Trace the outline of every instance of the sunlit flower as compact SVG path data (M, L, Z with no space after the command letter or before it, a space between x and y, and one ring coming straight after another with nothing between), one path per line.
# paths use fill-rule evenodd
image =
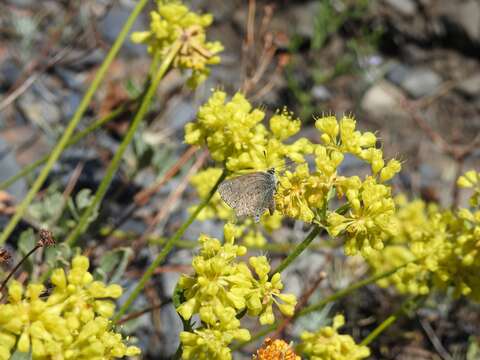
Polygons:
M371 355L368 347L356 344L353 338L349 335L344 335L338 334L338 329L343 326L345 321L343 315L335 315L332 326L326 326L314 333L306 331L301 334L301 342L297 350L312 360L358 360L366 358Z
M33 359L90 359L94 358L111 359L140 354L138 347L125 345L121 335L113 331L109 318L114 314L114 303L106 299L120 297L122 293L121 287L115 284L108 286L101 282L93 280L92 275L88 271L89 263L87 258L83 256L78 256L73 259L71 269L66 275L63 269L54 269L51 278L51 282L54 286L52 294L47 297L39 296L46 290L42 284L29 284L26 289L19 283L15 281L11 282L8 289L8 302L0 305L0 355L0 359L9 359L14 347L20 352L31 353Z
M280 274L276 274L269 280L270 265L265 257L251 257L249 262L254 271L255 276L245 262L240 262L237 258L246 254L246 247L234 245L234 237L237 232L235 225L227 224L224 228L224 243L203 234L200 238L201 250L192 262L195 273L191 276L183 275L178 284L178 288L183 292L184 302L177 307L177 311L184 320L189 320L197 313L201 321L201 325L192 332L183 332L181 336L182 345L188 345L188 350L184 354L184 359L197 358L195 354L201 354L206 358L230 359L230 353L228 345L234 338L241 339L249 338L249 331L241 328L237 315L247 310L250 315L259 316L260 324L273 323L274 319L272 304L276 304L282 313L292 316L297 299L293 295L281 293L282 286ZM212 340L209 344L207 339Z
M378 283L382 286L394 285L399 292L414 294L428 294L433 287L440 290L453 289L454 296L466 296L475 301L480 301L479 281L478 277L471 275L480 272L480 210L476 208L469 209L461 208L456 211L442 210L436 204L425 204L422 200L407 201L405 197L398 197L397 202L399 209L395 216L399 231L396 236L383 238L386 245L382 252L369 254L367 260L376 274L385 271L410 262L409 264Z
M205 29L212 24L213 18L211 14L199 15L190 11L187 7L179 2L172 2L166 3L162 1L157 1L157 10L150 13L151 22L149 31L136 32L132 34L132 41L136 43L143 43L148 45L148 52L152 54L159 54L165 57L167 53L174 43L179 41L181 45L179 52L174 60L173 65L181 69L189 69L193 72L189 81L193 87L205 80L209 73L208 65L217 64L220 62L220 58L217 54L224 49L220 42L206 42Z

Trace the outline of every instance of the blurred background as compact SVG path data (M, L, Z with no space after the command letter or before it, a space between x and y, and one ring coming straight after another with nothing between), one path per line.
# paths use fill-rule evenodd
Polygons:
M110 228L94 228L85 241L92 256L100 258L108 249L127 244L152 225L158 238L170 235L188 214L186 209L197 201L188 183L192 163L198 160L183 142L183 126L194 119L197 110L216 87L231 93L242 90L252 103L270 112L286 106L303 120L302 136L316 139L313 116L325 114L354 114L361 129L376 132L383 142L385 155L402 159L404 169L394 184L396 190L449 207L465 203L466 195L455 188L456 178L467 169L480 169L480 0L313 0L309 1L217 0L191 0L184 3L197 11L213 13L215 20L209 31L209 39L223 42L222 64L213 67L211 77L194 92L184 86L184 75L173 71L161 84L156 101L145 124L137 134L112 185L99 217ZM47 154L62 133L109 48L136 3L132 0L69 1L65 0L1 0L0 5L0 181L8 179L25 166ZM64 221L57 208L62 196L71 196L80 211L103 177L104 171L131 120L128 103L140 90L150 61L144 46L127 41L79 127L83 130L95 119L126 103L128 111L65 152L42 191L41 196L15 234L52 216ZM440 297L413 316L400 321L372 344L373 359L479 359L480 307L464 300L448 301ZM181 324L171 304L171 295L180 272L188 270L193 251L185 249L174 252L138 304L163 303L154 311L129 324L149 358L159 359L174 352ZM320 270L329 275L325 288L341 288L366 271L354 258L346 260L339 254L311 251L289 269L285 287L299 295ZM333 306L345 313L348 322L345 330L357 339L365 336L377 320L387 317L399 302L394 293L371 286ZM17 202L24 197L36 172L0 192L0 227L5 225ZM142 206L131 207L133 197L171 169L182 155L187 163ZM125 287L130 287L153 255L149 246L142 246L126 273ZM305 328L318 328L334 310L329 308L297 323L289 332L293 336ZM194 240L200 232L221 236L222 225L213 221L194 222L185 237ZM271 241L303 239L305 231L300 224L289 224L272 235ZM134 31L148 29L149 19L147 10L134 27ZM346 167L356 172L359 165L353 160ZM125 236L112 236L112 228L119 229ZM313 296L321 298L321 290Z

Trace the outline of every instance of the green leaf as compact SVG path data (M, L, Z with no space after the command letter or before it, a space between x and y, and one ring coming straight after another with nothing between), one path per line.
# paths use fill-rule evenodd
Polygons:
M81 210L87 208L91 203L93 199L90 189L81 189L76 196L75 200L77 208L77 209Z
M34 248L36 244L35 236L32 228L29 229L22 232L18 241L18 248L21 254L24 256Z
M139 88L136 84L132 83L134 82L130 79L129 78L125 84L125 88L128 94L132 99L138 97L142 92L141 88Z
M175 308L177 308L186 300L184 294L184 290L181 286L180 288L178 281L177 284L175 287L174 292L172 296L172 301Z
M113 283L118 283L122 277L125 271L128 264L130 258L133 252L131 248L126 247L122 247L108 252L103 256L98 267L96 269L94 275L96 279L106 282ZM112 273L109 281L107 281L109 273Z
M59 264L64 265L69 265L70 261L72 257L72 250L67 244L61 243L53 247L49 247L45 249L45 260L51 269L52 268L57 267Z

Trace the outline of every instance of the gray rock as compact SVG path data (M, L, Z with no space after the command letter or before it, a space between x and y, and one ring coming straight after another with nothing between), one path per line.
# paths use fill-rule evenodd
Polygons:
M117 6L111 9L101 22L99 26L100 31L103 37L107 42L112 43L115 41L124 24L131 12L131 9ZM145 55L146 51L146 46L141 44L135 44L128 39L123 45L122 50L127 55L136 56L141 55ZM133 26L131 32L142 31L146 30L148 28L147 24L144 24L143 17L139 15Z
M72 91L62 96L63 100L60 105L63 113L66 119L70 119L71 118L78 107L80 103L82 98L82 94L79 93L74 91Z
M181 274L178 272L167 272L162 274L161 273L162 287L162 291L165 296L169 297L173 294ZM171 254L168 261L169 265L191 265L192 261L192 250L188 249L180 249Z
M16 161L14 154L11 150L12 150L8 143L0 137L0 183L8 179L17 173L21 170L19 166ZM26 195L27 189L27 185L24 179L20 179L9 187L6 190L18 200L20 200Z
M473 41L480 42L480 2L477 0L458 0L456 1L436 1L434 9L436 9L437 17L443 27L451 27L451 24L460 29L452 29L458 37L458 32L463 30L468 37Z
M388 65L388 68L385 77L391 82L400 87L403 82L404 82L411 70L411 68L401 63L396 62L392 62L394 63Z
M173 304L169 304L162 307L160 314L161 322L162 320L161 337L158 345L159 347L159 353L162 354L162 358L170 358L176 352L179 342L179 335L182 330L183 332L183 325L180 318L175 309Z
M164 116L166 121L162 122L169 124L172 128L176 130L183 129L186 123L195 119L196 114L197 110L193 105L193 101L186 101L184 96L180 95L181 96L174 96L168 101Z
M201 12L208 12L212 14L216 22L229 21L231 14L233 14L237 5L235 1L213 0L193 0L189 2L193 10Z
M403 81L400 85L405 90L412 96L415 98L419 98L425 96L433 94L441 83L442 79L438 74L431 70L427 68L415 68L407 74Z
M53 126L58 125L62 117L59 107L44 96L40 94L40 91L36 91L36 86L34 85L20 97L17 103L20 110L29 122L30 121L45 131L53 133Z
M477 0L471 0L469 1L460 2L456 1L451 12L447 15L462 27L471 39L480 42L480 2Z
M83 91L85 80L88 75L85 73L78 73L77 71L73 71L57 65L54 69L55 72L63 82L68 88Z
M316 85L311 89L311 93L314 100L319 101L325 101L330 99L332 95L331 94L331 93L325 86L321 85Z
M320 272L325 268L325 254L316 253L311 251L306 251L299 256L282 274L282 280L284 284L284 293L292 293L297 296L301 296L302 292L309 287L309 284L305 282L316 278Z
M72 49L70 55L66 57L68 64L69 69L77 73L91 67L99 65L105 57L106 53L102 48L97 48L93 50L86 53L82 50L76 49Z
M480 96L480 74L476 74L460 82L456 88L459 92L467 96L468 97L474 98L475 97Z
M298 35L303 36L308 38L312 38L316 27L315 24L316 18L318 14L320 6L320 2L316 1L311 1L306 3L300 4L292 7L288 7L288 10L286 11L283 26L289 23L296 25L296 31Z
M22 7L31 7L37 2L34 0L7 0L8 3L15 6Z
M0 65L0 90L8 90L17 80L21 73L21 70L15 62L10 59L8 59L1 64Z
M387 4L399 12L403 15L410 16L415 14L417 9L416 3L414 1L410 0L384 0Z
M404 93L398 88L392 84L386 81L380 81L368 89L362 98L361 105L362 110L377 118L405 117L407 115L400 104L400 100L405 97Z

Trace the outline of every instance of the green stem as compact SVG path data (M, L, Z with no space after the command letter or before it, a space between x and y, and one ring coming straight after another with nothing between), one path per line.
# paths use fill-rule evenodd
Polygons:
M302 309L302 310L295 314L294 318L298 317L303 316L309 313L317 311L321 309L326 305L331 302L336 301L353 292L358 289L376 282L381 279L385 278L395 273L399 270L405 267L409 264L414 262L418 259L415 259L392 269L369 277L363 280L357 282L351 285L344 289L340 290L316 303Z
M418 307L418 305L421 301L421 300L425 298L424 296L419 296L415 297L406 299L396 311L388 317L371 332L360 344L361 345L367 346L381 334L385 330L389 327L397 320L402 316L406 314L413 309Z
M395 313L391 315L386 319L369 334L360 344L361 345L367 346L379 335L386 329L392 325L398 318L398 317L402 315L402 311L399 311L402 309L398 309Z
M132 140L137 129L148 110L152 100L160 82L170 67L175 57L180 49L181 44L177 41L172 46L165 58L162 62L146 92L132 122L128 131L114 155L99 186L91 203L83 213L76 227L70 233L65 242L69 245L74 245L77 239L87 228L91 217L95 209L97 209L105 195L118 168L124 153Z
M83 130L74 135L67 143L66 148L76 144L85 137L105 124L123 114L129 109L130 102L120 106L102 118L98 119ZM46 162L48 160L51 153L50 153L30 164L26 166L19 172L10 178L0 183L0 190L4 190L17 181L21 178L30 173L35 169Z
M184 234L187 229L193 222L201 211L209 202L211 198L212 198L221 182L226 178L227 174L226 170L224 170L206 198L199 204L195 210L168 241L152 263L147 269L139 281L137 285L128 298L115 315L113 319L114 322L119 320L126 312L143 289L153 275L156 268L158 267Z
M319 226L315 225L315 226L305 239L297 246L295 248L292 253L287 256L271 274L272 275L276 273L280 273L292 263L310 244L316 237L320 233L321 229Z
M7 240L26 211L28 207L44 183L51 169L60 156L72 136L75 129L80 121L92 98L104 77L109 67L120 49L136 19L148 0L140 0L126 21L118 36L100 67L87 91L59 141L52 151L48 160L27 194L20 204L18 204L15 213L3 231L0 236L0 246Z

